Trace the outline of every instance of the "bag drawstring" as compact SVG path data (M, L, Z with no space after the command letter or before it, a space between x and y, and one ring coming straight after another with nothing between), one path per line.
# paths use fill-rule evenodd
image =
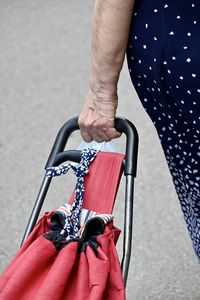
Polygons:
M84 179L85 175L89 172L89 166L96 156L99 151L92 149L85 149L81 151L81 159L80 163L75 165L70 163L69 164L52 167L46 169L46 177L53 177L63 175L67 173L71 169L72 169L77 178L74 201L71 207L63 228L61 231L61 235L67 235L67 240L77 238L79 233L79 221L82 208L84 193Z

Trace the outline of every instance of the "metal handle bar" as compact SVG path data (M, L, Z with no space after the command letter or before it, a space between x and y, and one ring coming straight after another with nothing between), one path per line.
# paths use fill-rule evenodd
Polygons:
M125 153L126 161L124 173L126 175L132 175L136 178L137 162L138 139L137 131L135 127L131 122L126 119L121 118L117 117L115 121L115 126L118 131L125 134L127 139L126 144L126 155ZM45 167L45 168L55 166L58 161L62 160L62 154L71 133L79 129L78 122L78 117L74 117L64 124L58 133ZM72 162L73 160L73 152L72 155ZM74 153L76 158L77 153ZM57 156L57 155L59 155L59 160Z

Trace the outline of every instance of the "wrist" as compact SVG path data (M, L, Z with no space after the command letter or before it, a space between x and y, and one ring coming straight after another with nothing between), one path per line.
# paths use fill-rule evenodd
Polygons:
M90 88L93 93L99 97L117 97L117 87L118 83L119 75L109 75L106 71L104 74L106 75L102 75L98 73L93 70L92 72L91 70L90 83Z
M109 118L113 118L116 112L116 111L118 104L118 99L117 95L113 96L109 94L98 94L90 88L90 89L87 96L87 102L89 106L100 118L104 117Z
M93 95L97 100L99 99L106 100L106 98L109 102L109 99L117 99L117 84L111 84L107 82L104 83L95 81L91 81L90 84L90 90Z

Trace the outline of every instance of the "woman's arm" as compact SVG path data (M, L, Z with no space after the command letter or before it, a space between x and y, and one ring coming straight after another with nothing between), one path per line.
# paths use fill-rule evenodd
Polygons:
M134 2L134 0L97 0L95 4L93 19L92 34L91 57L90 86L84 107L79 117L79 125L83 139L88 142L92 140L101 141L107 141L120 136L120 134L114 129L114 121L118 102L117 87L119 76L123 63L127 45L132 14Z

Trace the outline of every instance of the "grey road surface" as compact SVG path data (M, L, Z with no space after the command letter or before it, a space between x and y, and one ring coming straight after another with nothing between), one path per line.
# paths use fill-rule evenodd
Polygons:
M94 1L68 0L0 0L0 145L1 176L0 185L1 216L0 221L0 266L1 272L17 250L43 175L45 163L59 127L67 120L80 112L88 86L90 36L92 12ZM131 120L138 129L140 141L137 179L135 185L134 222L132 255L127 290L127 300L142 300L146 299L157 300L195 300L200 299L200 268L195 257L182 215L178 201L156 132L149 118L143 109L131 84L125 63L119 86L119 105L118 114ZM45 203L43 211L54 208L66 201L73 182L70 176L68 180L65 178L53 183ZM124 182L122 182L115 210L116 224L123 229L122 215L124 196ZM69 143L69 149L78 147L81 140L79 134L74 134ZM122 237L118 244L119 254L121 258ZM123 138L115 143L120 147L124 142Z

